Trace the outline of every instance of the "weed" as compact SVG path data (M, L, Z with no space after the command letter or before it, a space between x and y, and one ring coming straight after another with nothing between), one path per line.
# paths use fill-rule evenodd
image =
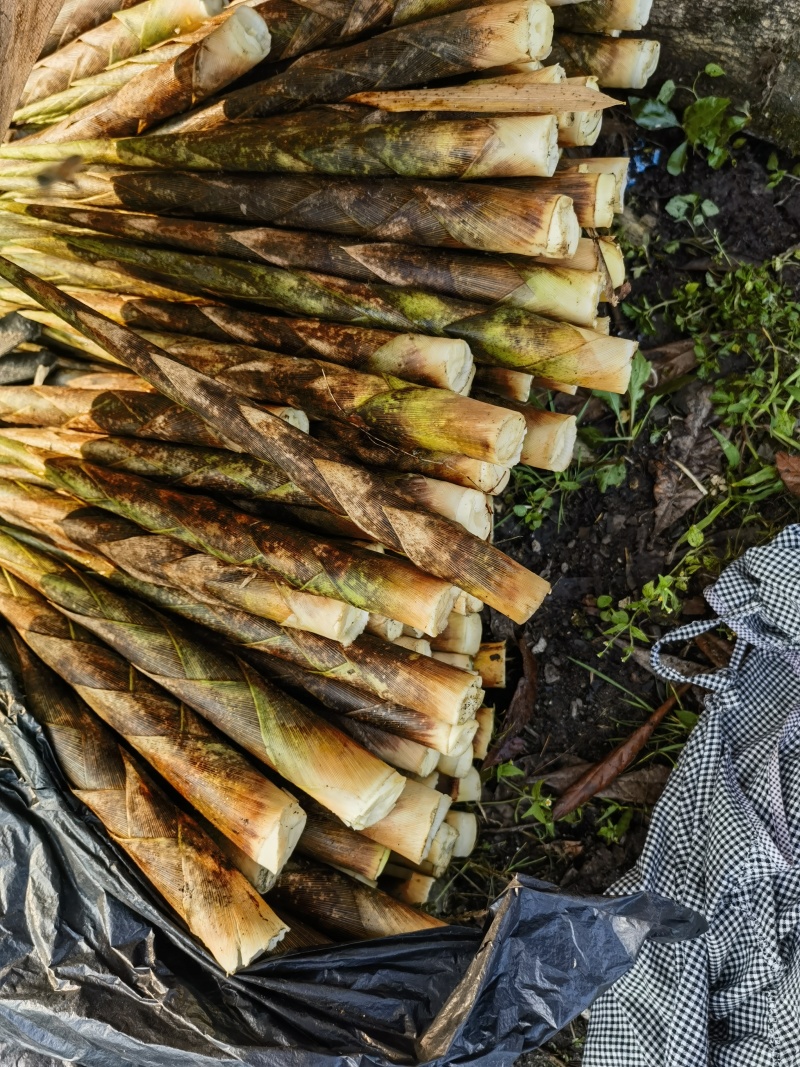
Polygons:
M601 801L603 805L603 810L598 819L597 835L608 845L617 845L621 843L631 824L635 811L633 807L611 800Z
M679 175L686 167L690 148L696 152L702 151L710 167L718 169L731 158L731 147L738 147L737 137L750 120L746 106L734 106L730 98L713 95L702 96L698 91L698 82L704 77L715 78L722 77L725 72L718 64L709 63L695 78L691 86L681 86L671 80L666 81L655 99L630 97L629 104L634 120L643 128L654 131L672 128L682 128L685 138L669 157L666 167L670 174ZM687 94L691 98L680 119L671 105L677 93Z

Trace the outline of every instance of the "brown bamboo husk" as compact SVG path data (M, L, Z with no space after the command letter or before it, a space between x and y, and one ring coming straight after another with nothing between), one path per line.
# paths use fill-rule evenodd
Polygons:
M392 896L402 902L411 906L419 907L428 903L432 894L436 880L430 876L415 872L408 871L406 877L392 878L386 879L385 889Z
M500 605L512 618L527 618L547 593L547 583L447 521L413 509L405 497L395 493L366 471L347 462L271 416L243 402L207 378L182 366L128 331L106 320L5 260L0 260L0 275L64 317L93 340L102 340L112 353L170 397L198 412L213 425L225 425L225 432L253 456L279 462L288 475L328 509L355 520L374 540L404 552L429 573L446 577L457 574L460 587L494 605Z
M305 865L297 870L285 871L278 880L270 896L278 907L284 906L312 919L317 927L337 938L362 940L411 933L419 930L437 928L446 925L442 921L402 903L379 890L364 885L329 867L313 867Z
M473 766L462 778L454 778L440 774L435 788L451 798L452 803L475 803L481 800L482 787L479 770Z
M394 805L404 784L401 776L291 698L277 690L241 660L198 642L184 627L142 603L118 594L86 574L2 534L0 538L0 556L5 567L45 595L72 619L99 636L154 681L182 699L258 759L335 812L346 823L357 829L383 817Z
M255 862L277 874L291 854L305 825L305 815L292 797L274 785L198 716L131 668L129 664L51 606L34 591L9 575L0 582L0 610L36 654L62 677L107 725L115 730L217 829L232 841Z
M621 213L624 209L624 196L627 183L630 160L626 155L622 157L608 157L562 158L559 165L558 172L598 173L609 173L613 175L616 183L616 191L614 207L615 213Z
M280 908L280 917L290 928L274 954L287 955L294 952L300 952L334 944L333 940L304 920L283 908Z
M404 771L422 776L426 776L438 765L440 754L437 750L423 746L412 740L388 732L372 725L343 717L336 720L338 726L352 737L363 747L390 765Z
M441 111L450 113L457 112L523 113L527 115L558 115L566 111L599 110L619 105L618 99L571 84L510 84L506 79L482 80L475 83L444 88L407 90L398 92L364 92L348 97L349 101L390 112Z
M591 74L597 77L600 85L607 88L640 89L644 88L657 67L660 54L660 45L659 41L637 38L616 38L586 34L559 32L554 36L552 58L563 65L570 75Z
M642 29L648 21L653 0L589 0L577 6L570 5L561 10L555 10L555 25L561 30L585 33L607 33L613 31L637 31Z
M434 650L444 652L452 652L475 656L480 648L483 631L482 621L479 614L462 615L457 613L452 613L444 630L432 640L431 645Z
M511 406L523 415L526 421L527 430L520 457L520 462L529 466L554 471L565 471L572 461L574 448L577 437L577 420L575 416L538 408L502 398L501 403Z
M446 817L446 823L454 829L458 836L453 852L453 859L466 858L472 854L476 846L478 834L478 821L474 813L452 810Z
M106 22L81 34L67 45L43 58L33 66L19 101L19 106L24 106L67 88L71 82L98 72L113 63L133 55L178 33L187 32L200 26L202 22L218 14L222 6L219 0L181 0L168 4L160 0L149 1L117 12Z
M362 831L363 835L415 863L422 862L428 855L451 804L449 798L439 791L408 778L404 789L391 813L383 819Z
M483 643L475 658L475 669L481 677L485 688L504 688L506 684L506 641Z
M556 379L545 377L534 377L533 384L535 388L547 389L553 391L562 392L568 395L575 395L577 392L577 386L570 385L566 383L561 382Z
M496 367L482 366L477 368L473 384L473 388L492 395L525 403L529 400L533 381L533 375L522 372Z
M36 136L37 142L60 143L99 138L122 138L134 136L157 123L182 112L226 87L245 74L266 57L270 51L271 35L263 18L249 6L240 5L200 40L159 64L147 67L112 94L86 105Z
M460 778L466 775L472 766L474 757L474 747L471 746L458 756L450 756L440 755L437 767L440 773L449 777Z
M537 179L535 188L539 191L540 195L564 195L572 199L575 211L581 226L587 228L610 228L613 224L615 211L614 206L617 201L617 184L613 174L605 173L584 173L573 171L558 172L553 179ZM535 187L522 184L528 179L516 179L512 184L522 192L532 192Z
M40 50L40 58L48 55L69 43L81 34L105 22L112 17L115 12L133 6L136 0L65 0L58 11Z
M169 126L170 130L208 129L227 121L249 120L280 111L296 110L317 103L341 101L354 94L377 88L399 88L497 65L547 55L552 37L552 16L547 8L534 0L518 0L448 14L374 36L368 40L339 50L335 55L310 56L291 65L286 71L222 98L220 102Z
M418 473L437 480L447 481L493 495L500 494L508 483L511 469L495 464L485 463L454 454L429 452L422 450L404 450L376 440L352 426L326 422L314 426L314 436L369 465L392 472L407 473Z
M309 859L343 869L348 873L373 881L380 876L389 858L389 849L372 841L345 826L333 816L314 805L309 812L306 827L298 845L298 852Z
M484 706L476 712L476 719L478 723L478 728L473 741L473 753L476 760L484 760L488 753L494 731L495 721L495 707Z
M93 811L113 839L127 854L227 973L235 972L278 943L287 929L241 874L233 868L195 820L173 805L115 738L111 731L43 665L32 659L21 641L17 649L22 665L27 707L46 729L61 766L77 797Z
M485 462L511 466L519 459L525 433L524 419L518 413L445 390L436 390L343 368L332 363L276 354L244 345L224 344L175 334L146 332L143 336L187 365L213 378L239 394L266 403L282 402L306 411L318 418L331 418L369 427L378 435L403 447L458 453Z

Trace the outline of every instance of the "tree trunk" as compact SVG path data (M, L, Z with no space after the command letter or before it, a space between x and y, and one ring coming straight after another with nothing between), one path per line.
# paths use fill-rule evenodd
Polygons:
M62 5L62 0L0 0L0 143L3 138L23 87L58 11Z
M751 131L795 154L800 152L800 0L706 0L701 6L690 0L655 0L645 35L662 41L662 57L658 72L658 78L676 77L684 83L709 62L717 62L729 77L718 81L715 91L738 102L748 101L752 111Z

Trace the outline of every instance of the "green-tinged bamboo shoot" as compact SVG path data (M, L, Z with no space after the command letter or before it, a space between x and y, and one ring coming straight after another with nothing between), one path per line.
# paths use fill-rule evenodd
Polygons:
M391 30L332 53L321 53L298 60L282 73L232 93L216 103L169 125L170 132L212 128L227 121L249 120L279 112L296 110L318 103L339 102L354 94L377 88L394 89L517 61L543 58L551 47L553 19L549 8L536 0L516 0L512 2L476 7Z
M298 845L298 852L310 859L336 867L374 882L381 874L389 858L389 849L365 838L363 834L351 830L323 809L313 805L309 812L306 827Z
M193 708L246 750L339 816L345 823L359 829L384 817L394 806L405 784L402 776L355 744L352 740L272 686L243 661L200 642L175 621L134 600L125 598L90 577L3 534L0 538L0 563L55 604L71 618L110 645L143 673Z
M653 40L629 38L620 38L560 32L555 35L552 59L564 65L570 75L590 74L597 77L600 85L607 88L640 89L644 88L657 67L660 55L660 42Z
M520 112L530 116L557 116L565 112L607 108L619 105L620 101L604 94L593 93L590 89L565 82L561 84L521 83L501 78L494 80L484 79L469 84L443 88L409 90L398 92L363 92L348 98L353 102L380 109L386 112L486 112L498 114Z
M117 742L112 732L42 664L26 658L24 646L20 645L27 705L46 730L61 766L77 797L97 816L112 838L130 857L226 973L235 972L278 943L287 929L241 874L227 860L195 820L176 807Z
M0 577L0 611L33 650L48 666L63 678L107 725L114 729L191 804L253 861L275 873L280 871L296 845L306 821L304 813L291 796L274 785L216 731L175 698L159 688L81 626L76 626L32 589L9 574Z
M265 20L250 7L241 4L225 20L199 41L156 65L147 67L112 94L89 103L36 136L37 142L58 143L100 138L124 138L136 135L159 122L184 111L222 89L246 73L265 58L270 51L271 37Z
M555 12L555 24L558 29L584 33L606 33L612 31L634 31L641 30L649 19L652 0L587 0L579 5L572 5Z
M361 831L366 837L383 845L414 863L421 862L428 856L450 806L451 800L442 793L409 778L394 809L383 819Z
M478 728L473 741L473 752L476 760L484 760L488 753L494 731L495 721L495 711L494 707L483 706L476 714Z
M65 0L54 20L41 49L40 57L44 57L65 46L81 34L107 21L118 11L132 6L137 0Z
M446 756L442 753L439 757L437 768L441 774L456 778L464 777L469 771L472 766L474 757L474 748L471 746L458 756Z
M173 400L201 416L212 428L223 427L227 437L248 454L279 464L291 479L330 511L356 522L369 538L406 555L424 571L445 581L458 580L459 587L522 622L531 615L550 588L543 580L450 521L417 509L416 505L368 471L348 461L282 421L243 400L213 380L174 361L166 353L5 260L0 260L0 276L28 293L97 343L103 343L110 353Z
M436 750L423 746L412 740L390 733L375 726L344 717L337 718L337 726L347 733L366 749L388 764L401 770L422 776L429 774L438 764L440 753Z
M524 420L519 413L440 389L432 389L395 379L369 375L327 362L271 353L250 346L227 344L173 334L144 332L143 337L184 363L224 384L242 396L264 402L280 402L300 408L317 418L332 418L368 427L375 435L404 447L461 454L486 462L512 467L519 460L525 432Z
M615 213L621 213L624 209L624 197L627 184L630 161L628 156L622 157L604 157L564 158L559 165L558 173L566 172L591 173L608 173L613 175L616 183L616 194L614 206ZM602 249L607 250L609 245L604 245Z
M494 496L502 492L508 484L511 472L508 467L482 462L455 454L428 452L420 449L406 451L375 440L354 426L341 423L320 423L313 428L315 437L370 466L387 471L390 479L394 478L396 472L411 474L421 474L433 480L448 482Z
M472 812L450 811L446 817L446 823L456 830L458 837L453 852L453 858L465 858L472 854L477 843L478 829L477 817Z
M437 636L432 639L432 648L437 651L462 653L474 657L478 652L481 644L483 629L480 614L462 615L454 612L450 617L446 628Z
M504 688L506 684L506 641L490 642L482 644L475 658L475 669L481 677L483 681L484 688Z
M472 388L491 395L524 403L528 402L533 384L533 376L524 372L520 372L496 367L482 366L477 369Z
M145 0L145 2L116 12L108 21L83 33L66 46L41 59L34 65L19 102L23 106L65 89L74 81L98 72L114 63L129 57L177 34L187 32L220 12L222 0Z
M575 417L502 398L499 403L507 405L523 415L526 421L527 430L520 457L520 463L540 469L555 471L565 471L572 460L574 448L577 437L577 421Z
M185 104L188 92L208 96L197 83L198 63L187 68L195 75L191 86L181 83L182 65L202 43L179 58L143 73L110 98L84 108L37 137L5 147L0 154L5 159L63 159L79 156L83 163L194 171L235 171L260 173L314 173L345 177L393 177L468 180L553 175L558 161L558 123L554 115L493 115L431 120L428 116L408 115L391 119L369 108L341 105L274 117L244 126L228 125L207 132L135 136L141 129ZM260 19L250 8L241 8L210 37L228 32L247 16ZM153 96L152 113L144 110ZM174 84L152 84L170 78Z
M347 940L363 940L410 933L445 926L442 921L409 906L381 891L360 883L329 867L304 866L283 872L269 897L279 907L284 906L310 918L317 927L336 938Z

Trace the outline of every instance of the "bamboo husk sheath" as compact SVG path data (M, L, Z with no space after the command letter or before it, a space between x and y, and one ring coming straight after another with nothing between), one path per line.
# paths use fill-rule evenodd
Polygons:
M25 213L23 217L92 230L113 236L207 254L211 253L287 267L320 271L340 277L421 288L487 304L501 302L569 322L593 326L607 273L546 265L526 257L475 256L465 252L433 251L389 242L352 244L336 237L313 233L181 219L87 207L39 203L14 206L13 210ZM170 305L156 304L149 313L157 320L151 326L146 300L139 311L136 304L121 297L106 299L106 309L97 295L91 305L128 325L206 336L216 323L213 340L224 340L224 330L234 339L286 352L284 333L266 318L262 326L254 313L183 304L170 312ZM405 364L385 366L385 362L366 369L386 370L413 381L420 380L405 371ZM426 384L445 385L459 392L463 386L436 379ZM315 353L331 359L332 344ZM314 337L307 325L298 328ZM341 357L331 361L346 363Z
M295 110L315 104L341 101L355 93L376 88L399 88L511 62L542 58L551 46L553 20L549 8L535 0L516 0L512 2L476 7L398 28L330 53L324 52L299 59L282 73L224 96L220 101L170 126L171 130L207 129L228 121L250 120L277 112Z
M336 725L369 751L391 766L423 777L430 773L438 764L440 755L437 750L423 746L412 740L388 732L372 725L342 717L337 719Z
M136 0L65 0L57 14L44 41L40 54L40 58L48 55L67 44L83 33L105 22L112 17L115 12L133 6Z
M306 826L298 846L299 853L313 860L340 868L370 881L377 879L382 872L389 858L389 849L368 839L345 826L337 819L313 804Z
M315 357L368 372L393 375L416 383L449 389L461 393L467 389L474 368L469 347L463 340L387 331L340 324L321 320L278 317L197 299L197 303L175 303L88 290L72 291L77 298L115 321L133 328L180 333L226 342L239 342L299 356ZM167 241L171 222L161 217L159 221ZM275 231L282 234L288 245L291 236L284 231ZM101 212L105 215L126 216L119 212Z
M282 873L269 897L280 907L284 906L309 917L323 931L339 938L362 940L410 933L420 930L438 928L446 925L442 921L415 909L378 890L362 884L328 867L304 867Z
M522 191L504 183L434 182L418 179L385 179L381 184L381 199L376 200L372 180L308 175L207 174L202 172L147 170L91 165L65 181L54 181L44 187L48 197L74 201L89 201L96 206L167 214L177 212L275 224L284 227L326 231L378 241L385 240L435 247L473 248L480 251L562 258L574 254L581 231L569 194L536 188ZM43 194L40 178L53 164L38 162L19 168L0 169L0 188L22 197L41 199ZM365 211L364 196L369 197L369 211Z
M33 137L38 142L56 143L78 141L88 138L123 138L137 135L158 122L184 111L222 89L246 73L267 56L270 50L271 36L264 19L249 7L242 5L233 10L225 20L200 40L154 66L142 66L142 70L113 93L85 105L56 124Z
M230 387L235 393L260 401L284 403L301 409L318 418L332 418L367 427L382 438L406 447L449 452L508 467L518 461L525 433L525 421L519 413L444 390L435 390L394 379L365 374L326 362L276 354L248 346L220 343L181 335L145 332L145 338L195 369Z
M534 380L532 375L526 373L495 367L483 366L477 369L473 384L473 388L498 397L514 400L523 403L527 403L529 399Z
M293 798L273 784L219 735L183 704L160 689L80 626L76 626L32 589L9 575L0 579L0 611L41 659L77 692L107 725L115 730L190 803L255 862L275 873L279 872L296 845L307 819Z
M468 84L442 88L409 90L397 92L361 92L348 98L348 102L366 105L388 112L473 112L508 113L523 112L527 115L555 116L568 111L597 110L620 105L618 100L575 84L553 84L529 83L527 78L515 80L511 78L484 79Z
M193 818L176 807L143 771L105 725L43 665L31 659L20 642L19 648L28 707L47 732L60 764L77 797L98 817L114 842L122 848L227 973L236 971L279 942L288 928L222 854Z
M0 318L0 357L4 357L19 345L28 342L35 341L41 332L39 326L13 311Z
M86 503L107 509L154 533L166 532L198 552L205 553L235 566L255 569L280 578L304 592L340 600L364 611L374 610L438 633L446 624L458 591L453 586L423 573L405 561L338 544L243 513L206 497L184 494L134 476L84 463L70 458L52 456L39 467L51 484L74 495ZM238 596L236 576L230 582L223 572L206 571L209 577L192 579L191 561L177 565L181 580L175 584L190 582L190 589L214 596L224 585L232 597ZM268 592L257 580L239 591L239 607L248 610L257 597ZM250 586L257 585L250 599Z
M372 539L403 553L429 574L448 580L457 579L459 587L521 621L528 618L548 592L547 583L453 523L417 509L407 498L388 487L371 473L348 462L283 422L240 399L207 377L189 370L123 327L118 326L5 260L0 259L0 275L57 313L91 339L99 343L170 398L199 413L212 427L224 425L226 436L251 455L278 463L292 479L329 510L354 520Z
M208 256L202 257L161 249L130 245L110 238L36 238L36 243L60 242L68 253L91 260L113 255L124 269L155 274L183 285L270 305L282 311L318 314L323 317L392 328L416 328L440 335L461 337L469 343L477 362L491 363L594 388L595 377L605 375L605 365L626 366L638 346L633 342L607 336L586 328L541 317L523 309L504 306L488 307L441 295L379 283L366 284L320 275Z
M198 642L185 628L141 603L122 597L88 576L3 534L0 538L0 563L47 597L72 619L106 642L150 678L188 704L246 750L334 812L347 824L359 829L380 819L392 809L405 783L401 776L295 701L273 687L243 661Z
M558 161L558 123L553 115L487 115L431 121L426 115L399 116L391 120L370 108L340 105L273 117L243 126L225 126L206 132L135 136L164 115L185 107L190 97L210 94L210 75L198 66L202 48L216 36L229 32L250 19L262 21L250 8L241 8L204 42L183 53L179 59L143 73L108 100L84 108L42 135L2 149L2 158L63 159L78 155L83 163L207 171L239 171L260 173L310 173L365 177L419 177L454 180L469 180L525 176L552 176ZM186 85L180 76L185 62L193 80ZM217 81L229 71L213 71ZM151 97L155 100L147 111L142 109Z
M476 760L484 760L488 753L494 731L495 719L495 712L494 707L483 706L476 714L476 719L479 725L473 740L473 753Z
M221 0L145 0L145 2L115 13L110 20L80 35L65 47L43 58L34 65L18 104L23 106L65 89L75 80L98 72L110 65L137 53L178 33L189 31L220 12L222 5Z
M302 628L348 645L356 638L366 625L366 613L325 597L295 590L282 581L270 579L249 567L230 566L209 555L198 553L171 537L147 533L126 518L111 518L104 510L87 508L78 500L23 483L16 483L0 477L0 513L6 521L43 534L57 543L69 542L102 554L127 571L146 580L175 585L199 596L208 596L292 628Z
M560 32L554 36L552 59L562 64L570 74L590 74L596 76L601 86L609 88L643 89L657 67L660 55L660 42L648 39L620 38Z
M641 30L649 19L652 0L588 0L578 5L569 7L555 12L555 24L558 28L575 32L592 33L605 33L611 31L634 31Z

